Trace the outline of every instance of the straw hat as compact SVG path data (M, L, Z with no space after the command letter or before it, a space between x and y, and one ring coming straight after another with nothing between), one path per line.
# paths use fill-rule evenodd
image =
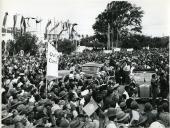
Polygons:
M122 110L118 109L118 110L116 114L116 120L114 120L118 122L123 121L129 117L129 114L123 112Z

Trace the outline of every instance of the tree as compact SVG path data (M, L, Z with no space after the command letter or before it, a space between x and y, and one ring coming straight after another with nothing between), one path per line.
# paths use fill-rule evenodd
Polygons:
M76 49L76 43L74 43L70 40L69 39L65 39L63 40L59 40L58 43L58 51L66 54L70 54L72 52Z
M144 13L141 9L141 7L137 7L126 1L112 1L112 2L108 4L106 9L100 14L98 16L94 25L93 24L93 28L95 32L95 34L102 36L103 38L106 37L107 33L108 29L108 25L110 25L111 30L110 32L112 36L111 35L111 40L114 41L116 40L125 38L128 35L134 33L141 33L142 26L141 25L141 18L142 18ZM107 42L107 40L104 41ZM108 38L104 38L106 39ZM98 37L99 39L99 36Z
M86 36L86 37L81 39L80 42L80 44L81 46L92 47L95 49L99 48L100 46L100 48L103 47L101 48L105 47L105 44L101 43L100 41L102 41L102 38L99 37L99 40L97 39L97 35L93 35L95 36Z
M130 48L139 49L143 47L147 47L148 46L152 48L162 48L160 47L164 48L168 46L169 42L169 37L165 36L166 37L153 37L153 38L149 36L136 34L132 34L134 35L129 36L122 40L122 47L125 48Z
M8 43L8 50L10 55L12 55L14 52L15 54L20 52L20 50L23 50L25 54L30 53L31 55L35 55L37 51L38 47L36 44L36 43L38 40L38 38L34 35L30 34L32 33L27 32L27 33L22 34L24 35L16 34L15 33L14 39L16 40L12 41L14 40L10 40Z

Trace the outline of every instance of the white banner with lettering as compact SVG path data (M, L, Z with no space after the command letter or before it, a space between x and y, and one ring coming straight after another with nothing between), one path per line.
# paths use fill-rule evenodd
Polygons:
M132 52L133 50L133 48L129 48L128 50L127 48L127 51Z
M47 78L52 79L58 78L58 67L59 55L57 49L49 43L48 42L48 46L47 59Z

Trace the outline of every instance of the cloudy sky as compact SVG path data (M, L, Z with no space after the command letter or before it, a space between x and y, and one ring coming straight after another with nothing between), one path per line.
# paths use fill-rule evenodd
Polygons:
M19 14L19 16L17 17L22 16L22 15L26 17L29 16L41 18L43 19L42 25L37 27L40 32L44 31L45 25L49 19L57 21L65 21L69 19L72 23L76 23L79 25L75 28L80 34L89 35L93 35L94 33L92 26L95 22L95 18L106 8L107 3L111 2L113 0L0 0L0 16L3 17L6 10L9 14L7 22L7 27L11 27L13 23L13 15L15 14ZM142 17L143 34L151 36L164 36L169 35L170 31L170 13L170 9L167 7L170 6L170 1L168 0L131 0L130 2L137 5L137 6L141 6L145 13L143 19ZM19 18L17 22L18 27L19 25ZM32 28L35 28L35 25L32 24Z

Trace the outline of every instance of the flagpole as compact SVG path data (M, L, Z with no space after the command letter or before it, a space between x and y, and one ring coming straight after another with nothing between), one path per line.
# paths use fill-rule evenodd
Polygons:
M55 28L54 31L54 40L56 35L55 34ZM55 16L54 18L54 27L55 25Z
M46 98L47 98L47 90L48 90L48 85L47 85L47 67L46 67ZM46 58L47 58L47 61L48 61L48 58L47 57L48 57L47 53L48 53L47 50L48 50L48 42L47 42ZM48 62L47 62L48 63Z
M48 91L47 78L47 74L46 76L46 98L47 100Z

